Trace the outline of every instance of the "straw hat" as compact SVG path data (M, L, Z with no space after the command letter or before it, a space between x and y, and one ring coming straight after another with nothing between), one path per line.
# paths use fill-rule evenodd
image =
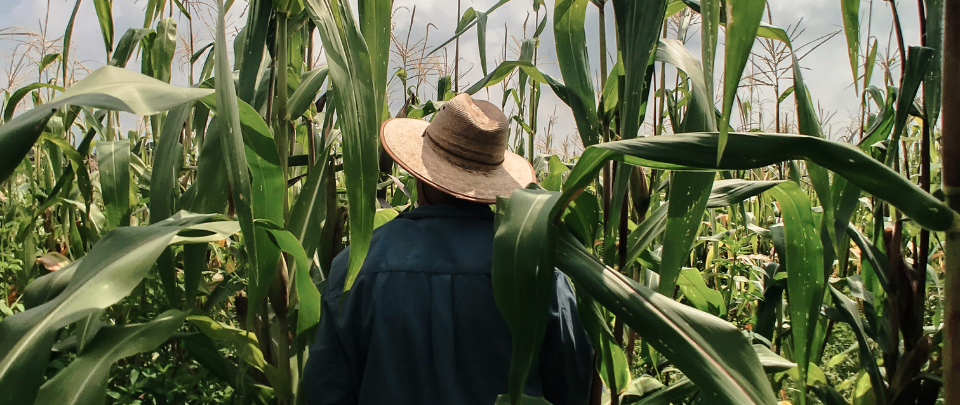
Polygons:
M508 196L515 190L536 181L534 169L523 157L505 150L509 130L508 121L500 109L488 101L475 100L466 94L460 94L445 103L436 114L432 123L418 119L396 118L385 121L381 126L380 137L385 150L403 168L421 181L461 199L491 204L496 202L497 196Z

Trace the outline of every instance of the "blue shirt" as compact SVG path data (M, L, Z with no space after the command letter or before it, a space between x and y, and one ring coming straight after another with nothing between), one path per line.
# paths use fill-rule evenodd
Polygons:
M454 204L424 206L403 214L375 230L370 251L350 291L341 299L348 261L348 250L341 253L333 262L323 297L319 328L302 377L301 387L311 405L344 404L465 404L492 405L499 394L507 393L511 346L511 334L494 301L491 280L494 228L494 214L487 205L461 202ZM543 396L554 405L587 404L592 378L592 348L577 316L575 296L566 277L557 271L547 330L539 356L539 367L533 367L525 391L526 395Z

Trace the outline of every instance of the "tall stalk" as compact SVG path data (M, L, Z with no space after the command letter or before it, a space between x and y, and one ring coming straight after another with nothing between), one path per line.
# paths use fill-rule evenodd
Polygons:
M944 403L951 404L960 403L960 343L960 229L955 226L946 232L945 250L944 331L944 362L943 366L944 388ZM954 211L960 211L960 77L947 73L943 78L942 89L942 165L943 187L947 202ZM960 62L960 1L956 0L945 0L943 56L943 66L957 66Z

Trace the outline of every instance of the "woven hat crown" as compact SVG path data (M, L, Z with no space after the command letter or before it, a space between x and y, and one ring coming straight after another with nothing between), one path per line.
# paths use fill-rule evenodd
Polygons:
M446 159L452 163L470 170L487 171L496 169L504 160L504 154L509 132L508 120L500 109L490 102L479 100L473 100L468 94L460 94L445 103L437 113L425 133L427 143Z

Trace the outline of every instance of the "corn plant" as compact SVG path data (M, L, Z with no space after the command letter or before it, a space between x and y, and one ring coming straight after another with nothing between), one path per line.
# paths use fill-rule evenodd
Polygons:
M923 46L906 47L897 21L896 65L878 63L878 42L863 25L859 0L839 1L843 35L861 115L848 140L831 141L803 76L797 31L762 22L766 0L534 0L532 34L519 39L514 60L504 51L497 66L487 66L487 20L510 0L465 10L444 43L402 40L392 30L393 2L360 0L355 14L347 0L252 0L244 5L218 0L211 38L202 44L197 0L147 1L142 25L117 34L110 0L93 0L106 56L102 66L81 78L70 53L80 0L75 2L59 51L45 47L37 62L40 80L5 93L0 137L0 403L122 403L141 378L117 371L170 359L180 371L217 384L237 403L303 403L300 376L320 313L320 295L333 258L350 244L347 292L360 269L376 227L416 206L414 179L384 156L377 137L381 121L392 116L428 119L451 96L501 85L502 105L516 126L509 147L534 163L541 180L498 202L493 275L494 295L514 338L508 390L497 403L544 403L521 393L543 338L553 267L565 272L576 288L579 315L594 347L596 380L593 402L616 404L718 403L931 404L957 397L955 362L957 232L955 127L950 121L956 87L939 67L956 57L949 33L956 7L939 0L918 1ZM775 51L776 126L770 130L753 120L754 108L736 100L758 39ZM548 88L570 109L583 150L579 156L549 156L555 122L537 123L542 92ZM459 37L476 34L482 78L470 84L460 66ZM540 37L552 28L560 78L541 72ZM597 7L600 43L587 43L587 9ZM186 61L189 87L170 85L179 52ZM246 19L231 44L226 16L232 11ZM701 55L693 55L683 42L699 23ZM780 104L792 100L795 125L780 125ZM138 130L121 133L128 114L142 116ZM597 78L586 48L601 50ZM178 22L188 24L189 41L177 42ZM391 103L391 82L401 84L401 103ZM606 38L607 16L611 11L617 36ZM453 63L441 58L450 43L456 47ZM871 79L878 64L884 77L878 88ZM903 4L888 2L896 22Z

